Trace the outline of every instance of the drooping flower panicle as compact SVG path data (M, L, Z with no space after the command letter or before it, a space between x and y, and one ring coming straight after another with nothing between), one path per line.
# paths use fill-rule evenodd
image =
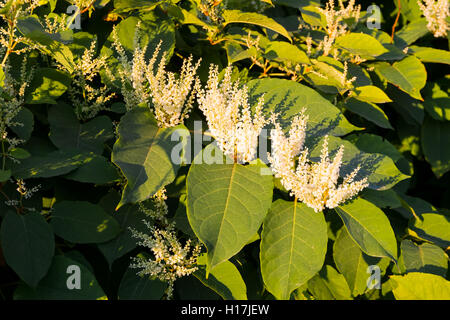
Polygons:
M427 27L431 33L433 33L434 37L447 37L447 30L449 30L449 26L446 20L449 15L450 17L449 8L449 0L416 0L421 10L427 21Z

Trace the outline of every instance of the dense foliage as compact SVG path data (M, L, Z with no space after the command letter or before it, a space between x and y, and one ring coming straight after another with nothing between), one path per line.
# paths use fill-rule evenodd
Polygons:
M347 1L291 0L58 0L0 0L0 138L1 144L0 195L0 298L10 299L450 299L448 252L450 245L450 59L449 4L447 0Z

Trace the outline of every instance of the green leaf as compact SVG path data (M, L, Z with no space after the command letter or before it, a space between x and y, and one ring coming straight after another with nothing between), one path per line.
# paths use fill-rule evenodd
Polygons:
M424 47L412 46L410 48L416 57L419 58L422 62L429 63L435 63L450 64L450 52L446 50L442 50L428 47Z
M379 76L410 95L414 98L419 100L423 100L420 91L426 84L427 74L425 67L420 61L420 60L413 56L408 56L408 57L398 62L396 62L392 65L386 62L375 63L375 70Z
M369 202L360 198L356 199L335 209L343 221L349 233L352 238L367 255L378 257L387 257L395 261L397 260L397 245L395 236L389 221L384 212Z
M424 107L427 112L433 119L443 121L450 121L450 100L449 93L450 95L450 90L445 88L445 84L433 83L429 83L425 88L426 92L424 96L425 96Z
M163 187L172 182L175 178L185 153L179 159L179 154L172 154L181 144L181 151L184 152L187 138L189 133L185 127L181 125L169 128L159 128L152 112L146 107L136 107L122 117L118 130L119 138L114 145L112 156L112 161L120 168L127 179L127 183L123 192L121 201L118 206L119 207L127 203L132 203L146 200ZM180 136L183 142L172 141L172 137Z
M384 273L390 261L386 258L382 258L372 257L364 253L357 244L350 236L346 228L342 228L338 233L336 240L333 247L333 258L339 272L342 273L346 280L353 296L364 294L367 289L367 281L370 276L370 272L368 272L368 267L372 265L378 265L382 273Z
M224 10L222 14L224 21L223 26L233 23L241 23L257 25L262 27L267 28L280 34L287 38L291 43L292 40L289 34L284 27L279 24L273 19L261 14L252 12L243 12L239 10Z
M345 106L347 109L374 123L380 127L388 129L393 129L385 112L379 107L373 103L359 100L360 99L351 98L346 101Z
M375 86L369 85L367 86L356 87L355 91L356 93L355 98L359 100L368 102L377 103L383 103L392 102L392 100L379 88Z
M208 251L206 272L209 273L214 267L227 260L242 249L258 230L271 204L273 188L272 175L265 174L267 167L261 163L252 164L245 166L238 164L232 163L230 159L225 163L224 157L221 151L211 143L195 158L187 177L187 213L190 224L197 237L204 243ZM207 164L207 155L214 155L215 159L222 160L224 164Z
M85 123L80 123L76 117L72 107L66 104L59 104L50 108L48 115L48 120L50 124L50 131L49 138L58 148L63 149L69 148L73 149L77 149L88 152L93 152L97 154L102 154L104 147L104 143L109 139L113 138L113 128L111 120L106 116L99 116Z
M241 275L235 265L229 261L225 261L219 264L209 273L208 277L206 277L207 259L206 253L198 257L197 263L198 269L194 274L203 284L213 290L225 300L247 300L247 289L244 281Z
M51 264L55 246L54 236L50 226L40 214L32 212L24 215L20 215L11 211L6 214L1 225L1 243L4 257L7 263L19 276L24 281L30 286L35 287L38 283L46 274Z
M350 52L354 54L359 55L366 57L375 57L383 54L389 51L377 40L377 39L367 34L361 33L350 33L343 35L336 38L335 44L340 47L345 49Z
M118 300L160 300L164 294L167 287L167 283L156 280L149 279L148 276L141 277L136 274L137 271L133 269L127 269L120 283L118 291Z
M308 288L316 299L321 300L351 300L351 293L348 285L343 275L339 273L330 265L326 265L318 274L308 281Z
M27 179L28 178L47 178L62 175L70 172L86 163L92 159L94 155L86 153L80 153L76 150L58 150L42 155L34 155L22 161L18 164L14 164L13 169L13 176L17 178Z
M421 238L432 242L441 247L446 248L450 245L450 217L442 213L421 213L418 219L412 218L409 222L409 228L417 234Z
M299 49L298 47L287 42L279 41L271 41L265 49L265 55L267 59L281 62L285 62L295 64L312 64L305 52Z
M427 117L424 121L422 128L421 137L423 152L427 161L429 162L434 173L439 178L441 177L450 170L450 122L437 121Z
M386 190L391 188L399 182L410 177L400 172L391 158L385 155L378 153L367 153L360 150L353 144L348 141L336 137L330 136L328 138L328 146L329 154L331 155L336 152L342 144L344 147L344 153L340 170L340 176L343 177L353 171L358 166L360 166L360 170L356 178L357 179L367 177L369 185L368 188L379 190ZM321 152L323 143L323 139L313 146L309 146L311 151L311 157L319 159Z
M429 273L438 275L445 277L447 273L448 263L448 258L444 251L437 246L428 243L424 243L417 245L413 242L409 240L403 240L401 243L401 260L405 268L405 273L416 272Z
M120 179L120 177L117 168L103 156L96 155L92 160L66 175L65 178L76 181L86 183L92 183L100 185L111 183Z
M450 282L444 278L433 274L413 272L402 276L391 276L389 282L393 290L392 289L394 295L397 300L450 300Z
M51 68L38 68L34 73L34 75L28 89L27 88L25 99L27 103L32 104L43 104L41 103L55 104L57 103L56 99L60 97L67 89L71 82L71 78L67 73Z
M103 300L107 298L103 290L98 283L95 277L87 267L80 263L64 256L59 255L54 257L49 271L47 275L39 284L35 289L20 285L14 293L14 300ZM80 283L80 289L69 289L68 287L69 277L76 276L75 272L70 272L72 266L79 267Z
M267 288L277 299L289 299L292 292L313 277L323 267L327 246L327 226L322 212L317 213L302 203L284 201L280 199L274 202L264 222L261 240L260 256L262 277Z
M354 130L359 129L348 122L337 107L332 104L313 89L293 81L282 79L264 79L260 80L253 80L248 83L249 95L251 101L256 101L263 93L265 102L263 111L268 117L272 111L281 115L280 122L283 128L287 128L290 124L292 119L304 108L306 109L305 114L309 116L307 132L307 137L319 137L325 134L344 135Z
M118 235L120 231L120 227L117 221L106 213L100 206L88 202L78 201L62 201L56 203L53 207L51 223L55 234L68 241L75 243L99 243L109 241Z

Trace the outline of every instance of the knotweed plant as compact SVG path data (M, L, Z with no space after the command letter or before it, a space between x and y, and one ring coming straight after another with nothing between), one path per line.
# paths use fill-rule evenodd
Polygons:
M223 153L233 159L238 163L246 163L255 159L256 155L259 134L264 126L267 122L262 113L262 109L264 101L262 96L260 97L254 109L253 117L251 112L248 100L248 90L246 86L240 86L238 81L234 82L231 80L232 70L230 66L225 69L223 80L219 82L219 74L217 66L211 65L207 84L206 88L202 89L198 92L198 97L197 101L200 109L206 117L209 129Z
M329 159L328 146L328 137L326 136L324 140L320 160L320 162L313 162L308 159L308 148L304 147L305 135L307 118L303 112L293 119L289 133L289 137L286 137L280 125L273 115L272 120L276 128L271 131L272 150L268 157L272 169L276 177L280 179L283 186L297 199L303 202L317 212L322 211L326 208L332 209L349 199L368 186L367 178L356 181L353 181L361 167L358 166L339 183L339 174L342 163L342 159L344 152L344 146L342 145L337 152L333 160ZM295 164L295 157L298 156L297 164Z
M152 254L152 258L148 258L142 255L132 258L131 268L141 269L137 274L140 276L148 276L168 283L168 287L165 292L167 299L171 299L173 295L173 289L174 283L177 279L191 274L197 270L197 259L201 250L201 245L198 243L193 243L191 239L187 239L183 245L178 238L174 223L169 223L167 216L168 212L168 208L165 202L166 196L164 187L152 197L153 205L153 209L150 209L141 203L139 206L141 211L145 213L149 219L143 221L150 233L139 232L136 229L130 228L133 237L139 239L138 245L149 248ZM154 220L154 223L149 222ZM157 228L156 224L160 225Z
M166 71L165 67L166 63L166 54L163 53L155 73L155 65L161 50L162 41L158 44L150 60L147 62L145 58L146 50L140 46L140 24L137 24L134 40L134 50L133 57L130 62L119 40L116 29L113 30L114 47L119 55L119 61L121 65L120 76L120 80L122 85L121 90L128 110L142 103L149 104L153 106L155 117L160 127L171 127L182 123L185 118L187 118L193 104L196 90L198 90L200 83L198 78L195 74L200 65L201 59L199 59L194 66L192 55L183 61L179 77L173 72Z
M430 32L433 33L434 37L447 37L447 30L449 30L449 26L446 20L450 15L449 10L449 4L448 0L418 0L417 2L421 10L427 21L427 27Z

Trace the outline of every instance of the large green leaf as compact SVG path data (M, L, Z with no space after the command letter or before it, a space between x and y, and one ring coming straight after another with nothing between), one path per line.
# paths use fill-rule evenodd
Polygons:
M212 289L224 299L227 300L247 300L247 290L246 285L240 273L234 264L229 261L225 261L216 266L209 274L206 278L207 257L205 253L198 258L197 263L198 269L194 274L204 285Z
M6 214L1 225L1 243L4 257L7 263L20 277L24 281L30 286L35 287L38 283L46 274L51 264L55 247L54 236L50 226L40 214L33 212L23 215L11 211Z
M279 41L271 41L265 49L265 55L267 59L274 60L280 62L295 64L309 64L311 63L308 57L305 52L299 49L298 47L287 42Z
M433 274L413 272L402 276L391 276L389 282L396 300L450 300L450 282L444 278Z
M224 21L223 26L233 23L240 23L257 25L266 28L270 29L282 35L288 39L292 42L292 40L289 34L284 27L271 18L261 14L252 12L244 12L237 10L224 10L222 14Z
M147 276L141 277L136 274L137 270L133 269L127 269L120 283L118 291L118 300L157 300L161 299L167 287L167 283L156 280L152 280Z
M420 38L424 36L429 33L427 26L427 20L424 18L413 22L407 25L398 32L397 32L395 36L396 40L402 47L406 47L406 46L411 44Z
M118 130L119 134L119 138L114 145L112 156L112 161L120 168L127 179L127 183L123 192L121 201L118 206L119 207L127 203L133 203L146 200L163 187L174 180L182 162L179 154L172 154L175 147L181 143L183 151L186 144L186 138L189 134L186 128L182 125L169 128L162 128L158 127L157 122L152 112L146 107L137 107L122 117ZM178 133L183 142L172 140Z
M366 57L375 57L387 52L389 51L375 38L367 34L361 33L349 33L344 35L337 37L336 40L336 45L354 54L359 55Z
M448 257L442 249L434 245L427 243L425 243L418 245L409 240L403 240L401 243L401 254L400 259L405 273L416 272L430 273L446 277L448 266Z
M335 209L343 221L349 233L352 238L367 255L378 257L387 257L395 261L397 260L397 245L395 236L389 221L383 211L364 199L358 198L348 203L340 206Z
M293 81L281 79L263 79L261 80L252 80L248 84L250 100L257 100L257 98L264 94L264 113L268 116L271 112L280 113L280 121L283 127L287 128L293 118L304 108L306 109L305 114L309 116L307 132L307 137L318 137L328 133L336 135L344 135L354 130L359 129L348 122L336 106L332 104L313 89Z
M367 281L371 274L367 272L370 265L378 265L382 273L384 273L389 263L389 259L373 257L369 256L362 251L349 234L346 228L342 228L339 232L333 247L333 256L337 269L342 273L346 280L351 291L352 295L356 296L364 293L367 289Z
M327 245L327 226L322 212L317 213L302 203L284 201L280 199L274 202L264 222L261 238L260 259L262 276L267 289L278 299L289 299L291 292L305 283L321 269L324 262Z
M57 203L53 206L51 224L55 233L56 234L66 240L75 243L99 243L108 241L117 236L120 231L120 227L117 221L106 213L100 206L88 202L78 201L62 201Z
M442 176L450 170L450 122L437 121L427 117L423 123L421 137L422 146L425 157L430 164L433 171L438 178Z
M22 285L14 292L14 299L17 300L103 300L107 298L103 290L88 267L76 261L64 256L59 255L54 257L49 271L47 275L39 284L35 289ZM69 289L68 283L71 283L69 277L77 277L76 271L70 271L79 268L80 284L80 289L75 288Z
M225 163L224 157L221 151L211 143L195 158L187 177L187 213L190 224L197 237L204 243L208 251L207 256L207 273L217 265L227 260L240 251L258 230L271 204L273 188L272 175L266 175L267 166L259 162L245 166L230 162ZM207 164L205 160L208 155L214 155L216 159L223 160L223 164Z
M450 64L450 52L446 50L442 50L429 47L428 47L411 46L410 48L416 57L417 57L423 62L435 63Z
M72 107L66 104L59 104L50 108L48 115L48 120L50 124L50 132L49 136L51 141L60 149L70 148L100 154L103 152L105 142L109 139L113 137L113 128L111 120L106 116L99 116L85 123L80 123L76 117Z
M14 117L13 122L16 124L9 127L13 132L17 134L20 139L27 140L31 137L32 132L34 128L34 116L32 112L27 108L21 108L17 115Z
M313 295L316 299L321 300L351 300L351 293L348 285L343 275L339 273L330 265L326 265L318 274L308 281L308 289Z
M117 167L115 167L112 163L102 156L96 155L87 163L83 165L79 168L71 172L64 177L67 179L85 183L103 184L107 184L120 179Z
M391 65L386 62L375 63L375 71L384 79L407 93L412 97L419 100L423 100L420 91L426 85L427 75L425 67L420 61L420 60L413 56L409 56L404 59Z

